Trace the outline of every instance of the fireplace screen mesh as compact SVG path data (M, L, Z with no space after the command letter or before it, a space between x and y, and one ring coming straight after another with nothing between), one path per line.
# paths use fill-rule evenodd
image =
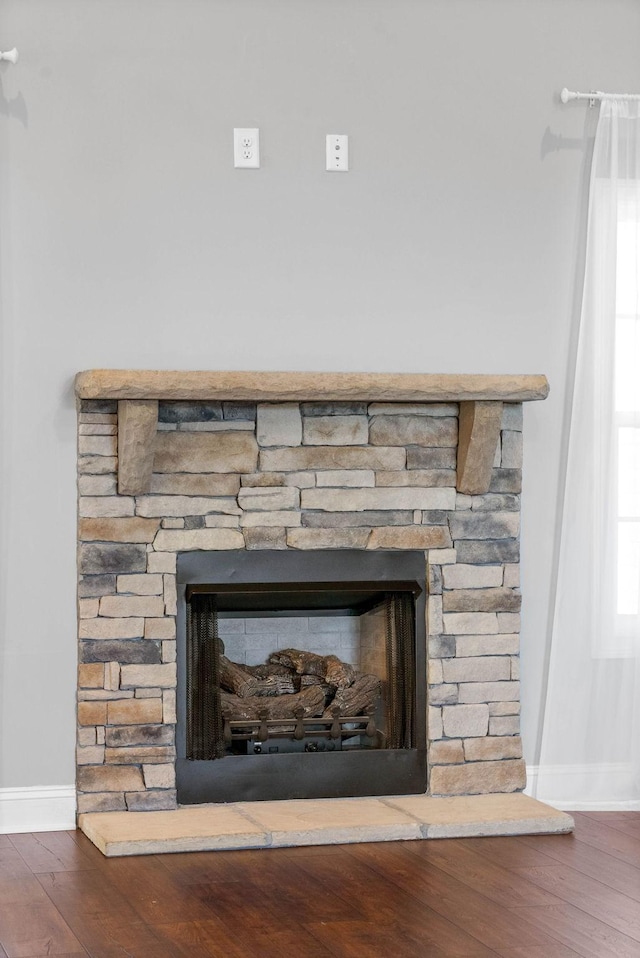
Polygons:
M356 617L361 638L360 654L351 659L306 648L265 649L264 664L250 665L227 653L220 635L230 607L228 596L196 591L188 594L186 649L186 759L204 761L235 755L308 751L415 748L415 695L416 673L415 600L412 592L369 592L363 605L363 594L351 595L352 607L341 613ZM234 616L256 608L243 610L237 596L230 601ZM326 602L336 615L336 593L327 594ZM249 607L263 600L249 594L244 597ZM298 603L295 614L305 611ZM327 611L320 606L311 613Z

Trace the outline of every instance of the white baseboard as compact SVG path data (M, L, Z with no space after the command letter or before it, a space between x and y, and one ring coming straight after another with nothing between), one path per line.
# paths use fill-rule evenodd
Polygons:
M524 793L547 803L556 809L570 811L640 811L640 799L629 799L629 795L638 794L634 779L634 767L623 763L592 765L537 765L527 766L527 786Z
M76 828L75 814L76 810L76 791L74 786L44 786L40 787L12 788L0 788L0 834L67 830Z

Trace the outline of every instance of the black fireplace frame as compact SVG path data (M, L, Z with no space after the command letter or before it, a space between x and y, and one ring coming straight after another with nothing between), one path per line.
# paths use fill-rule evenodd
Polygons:
M320 550L300 551L270 550L236 550L228 551L179 553L177 559L177 680L176 779L178 803L187 804L219 802L346 797L425 793L427 786L426 703L426 553L407 550ZM335 587L343 582L382 592L411 591L415 598L415 652L416 674L414 709L415 747L406 749L370 749L361 751L230 756L209 761L194 761L186 758L186 604L190 591L241 591L244 585L288 584L305 593L305 583L314 589Z

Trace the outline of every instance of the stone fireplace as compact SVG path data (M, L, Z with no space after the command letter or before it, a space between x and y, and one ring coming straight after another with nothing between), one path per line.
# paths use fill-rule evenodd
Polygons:
M289 583L311 580L293 574L297 558L343 556L367 568L373 558L398 553L421 563L423 590L416 678L423 691L413 702L426 733L413 749L422 765L424 783L413 789L436 797L516 792L526 784L519 728L519 527L522 456L522 402L545 398L549 388L543 376L458 376L365 374L213 373L99 370L78 374L79 634L77 778L79 812L170 810L184 800L221 801L220 791L186 800L176 791L176 770L188 766L182 748L177 694L181 687L177 635L189 585L207 580L209 573L182 573L196 557L210 557L217 574L230 556L245 556L256 581L274 581L254 570L275 566L281 554ZM254 667L274 649L257 642L257 608L222 618L221 637L238 665ZM326 637L340 632L342 648L349 650L348 628L325 622L319 627L306 604L287 599L290 622L295 611L311 635L323 636L315 651L326 655ZM347 578L347 582L379 580L381 594L389 590L384 571ZM396 788L383 787L386 794L412 791L399 773ZM294 776L300 755L279 755ZM213 780L228 758L210 763ZM317 620L336 612L327 605ZM261 798L250 785L246 797ZM306 766L317 756L304 753ZM343 760L339 752L322 758Z

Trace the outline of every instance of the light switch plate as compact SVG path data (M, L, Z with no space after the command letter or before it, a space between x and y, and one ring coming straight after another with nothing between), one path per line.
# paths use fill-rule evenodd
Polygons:
M349 157L348 136L344 134L330 134L326 136L326 171L348 172L349 168Z

